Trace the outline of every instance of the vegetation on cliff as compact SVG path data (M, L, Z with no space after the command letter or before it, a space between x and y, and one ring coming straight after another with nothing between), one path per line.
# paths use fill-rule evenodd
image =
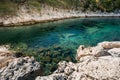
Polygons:
M54 7L67 9L72 10L80 10L84 12L87 11L99 11L97 10L104 12L111 12L117 10L119 10L120 8L120 0L0 0L0 14L11 14L9 13L13 14L17 11L20 6L25 5L36 8L37 8L39 11L41 7L45 7L45 5L49 5Z
M86 11L87 10L94 11L99 10L103 11L107 11L107 12L116 10L120 9L120 0L41 0L42 2L41 3L49 4L49 5L53 6L62 7L70 9L79 10Z

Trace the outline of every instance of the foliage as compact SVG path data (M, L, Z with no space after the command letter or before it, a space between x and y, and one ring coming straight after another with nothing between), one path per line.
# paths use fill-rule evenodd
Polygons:
M29 0L27 3L30 7L34 8L40 11L40 3L37 1L33 0Z
M116 10L119 10L120 8L120 0L38 0L43 4L45 4L50 5L56 7L60 7L63 6L61 7L72 9L77 10L88 11L86 10L94 11L99 10L108 12Z
M13 15L14 15L17 9L15 4L14 4L8 0L6 1L7 0L2 1L0 0L0 14L5 15L6 14L7 15L11 13Z
M12 15L10 14L14 15L17 11L17 10L19 7L20 6L24 5L28 5L33 8L37 8L35 9L40 10L40 4L38 0L0 0L0 14L6 15L7 14Z
M96 11L109 12L117 10L120 10L120 0L0 0L0 14L3 13L3 14L6 13L4 14L9 13L15 13L17 9L16 10L17 6L22 5L26 5L24 4L30 5L30 6L35 8L39 10L40 10L41 5L48 5L59 8L62 8L74 10L89 11Z

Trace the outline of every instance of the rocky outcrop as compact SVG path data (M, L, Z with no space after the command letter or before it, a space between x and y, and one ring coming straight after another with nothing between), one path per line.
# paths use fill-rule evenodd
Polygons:
M18 57L20 58L15 57L14 53L11 51L10 52L7 46L0 46L0 80L35 80L36 77L41 75L42 73L41 67L39 62L35 61L34 57Z
M4 17L0 17L0 26L10 26L19 25L23 25L32 24L40 22L46 22L59 20L64 19L71 18L86 17L120 17L120 13L108 13L94 12L84 13L81 11L70 10L64 9L54 8L50 6L45 5L47 6L43 7L41 7L41 11L39 11L35 9L31 9L31 7L27 6L21 6L19 10L17 12L15 16L10 16L8 15Z
M67 62L64 61L59 63L58 65L59 65L58 69L52 74L48 76L43 76L45 77L41 76L37 77L36 80L120 80L120 56L119 58L120 52L120 42L118 41L116 42L103 42L98 44L97 46L93 47L87 47L87 48L83 46L81 46L78 48L76 58L78 61L77 63Z
M7 45L5 46L0 46L0 69L5 66L8 65L9 62L12 62L15 57L13 55L13 51L8 50L9 48L9 46Z
M115 41L117 42L103 42L98 44L98 45L94 47L90 47L84 48L86 47L82 45L78 48L76 58L78 60L82 60L79 58L84 58L82 57L87 56L89 55L98 57L103 56L111 55L112 56L118 55L119 57L120 51L120 41Z
M0 80L34 80L35 78L36 77L40 75L41 75L40 64L39 63L35 61L33 57L29 58L30 57L25 57L21 58L13 59L15 60L7 65L9 66L4 67L1 69L0 70Z
M36 78L36 80L120 80L120 42L118 41L114 42L103 42L98 44L97 46L93 47L86 47L82 45L78 48L76 58L78 62L76 63L69 62L63 61L64 62L59 62L58 67L58 69L52 74L48 76L40 76L42 73L39 63L35 61L33 57L24 57L16 58L9 53L11 52L5 47L1 47L0 50L0 55L2 55L0 58L0 59L5 58L9 56L13 57L12 61L11 61L5 66L0 69L0 80L35 80L35 76ZM10 54L8 55L7 53L8 53ZM5 52L6 54L4 54Z

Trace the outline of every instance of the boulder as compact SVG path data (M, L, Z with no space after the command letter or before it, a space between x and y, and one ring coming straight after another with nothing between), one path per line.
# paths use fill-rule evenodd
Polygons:
M120 57L120 48L115 48L108 50L108 54L109 52L112 56L116 57Z
M22 57L24 58L21 57L19 58L15 58L12 63L11 61L8 65L9 66L4 67L1 69L0 70L0 80L35 80L35 76L36 77L42 74L40 67L40 64L39 63L35 61L33 57L29 58L31 57Z
M102 42L98 44L98 46L102 46L105 50L106 49L119 48L120 48L120 41L116 41L112 42L104 41L106 42Z
M82 46L79 47L77 51L76 58L78 60L83 57L86 56L100 56L107 55L107 53L105 49L101 46L90 47L86 47L82 45Z
M115 48L119 48L117 50L117 52L120 47L120 41L112 42L106 42L108 41L104 42L98 43L98 45L94 47L86 47L82 45L78 48L76 58L77 60L81 60L79 59L85 56L93 56L100 57L100 56L113 55L111 54L112 52L108 50ZM118 52L117 53L118 55Z
M5 66L8 65L9 62L12 62L15 57L13 57L13 53L15 52L9 50L9 46L7 45L2 45L4 46L0 46L0 69Z

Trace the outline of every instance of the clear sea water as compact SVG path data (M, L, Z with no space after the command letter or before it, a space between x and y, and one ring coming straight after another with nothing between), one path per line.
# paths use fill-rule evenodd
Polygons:
M10 44L14 50L18 51L19 53L20 51L24 54L32 56L35 56L36 60L40 61L43 66L44 71L45 69L45 74L49 74L54 71L57 67L57 63L60 61L64 61L63 60L76 62L75 59L75 55L76 51L79 46L79 45L94 46L98 43L104 41L120 41L120 19L118 18L107 18L109 19L103 18L78 18L74 19L71 19L63 20L52 22L38 24L26 26L12 27L10 27L0 28L0 45Z

